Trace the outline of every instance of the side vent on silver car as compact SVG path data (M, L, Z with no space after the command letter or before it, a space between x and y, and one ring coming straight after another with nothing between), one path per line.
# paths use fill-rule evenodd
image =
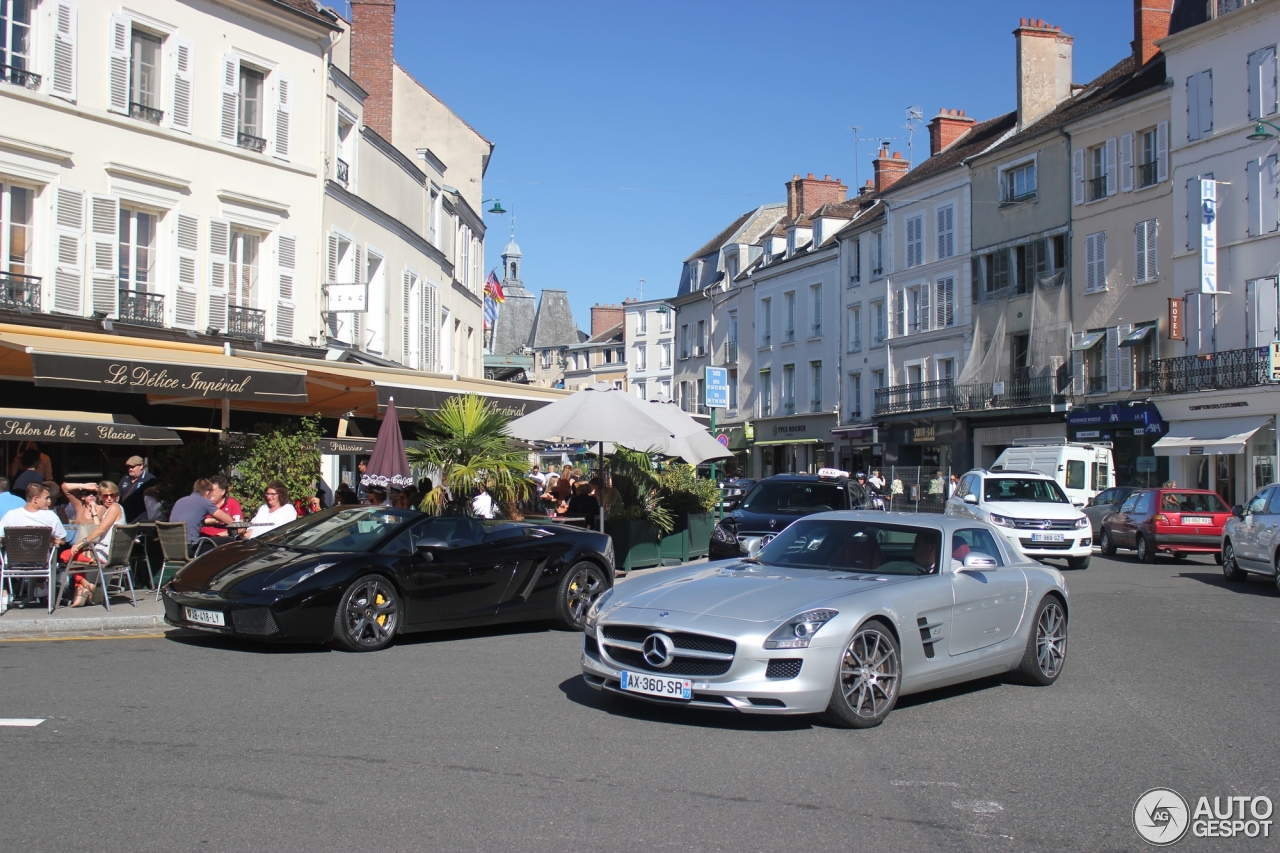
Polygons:
M934 644L940 637L933 634L933 629L940 627L942 623L929 623L926 617L919 617L917 622L924 651L927 658L932 659L935 655Z

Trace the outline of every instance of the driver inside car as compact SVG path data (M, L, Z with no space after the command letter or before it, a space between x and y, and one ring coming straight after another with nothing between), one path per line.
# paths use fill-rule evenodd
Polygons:
M925 573L932 574L938 572L939 538L937 534L931 532L918 534L915 539L913 547L913 560Z

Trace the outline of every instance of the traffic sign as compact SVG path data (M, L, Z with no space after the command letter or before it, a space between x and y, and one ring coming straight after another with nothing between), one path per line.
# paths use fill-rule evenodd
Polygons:
M728 408L728 372L726 368L706 367L705 396L704 404L711 408Z
M1135 459L1137 473L1151 473L1157 471L1157 458L1154 456L1140 456Z

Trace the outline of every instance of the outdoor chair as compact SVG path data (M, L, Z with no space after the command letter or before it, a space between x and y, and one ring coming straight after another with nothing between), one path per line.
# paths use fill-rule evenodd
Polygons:
M151 581L155 591L156 600L158 600L167 575L169 579L190 560L187 549L186 526L184 522L154 522L163 557L158 579L153 573Z
M13 584L14 579L33 581L37 579L44 579L48 609L51 614L56 606L57 598L54 594L57 570L52 528L40 526L23 527L13 526L4 529L3 553L0 557L0 588L7 586L11 602L15 600Z
M92 547L86 551L92 559L88 564L69 564L68 569L63 575L59 592L60 598L76 569L87 575L96 575L102 587L103 602L107 610L111 609L110 596L114 593L123 595L127 583L132 605L136 606L136 593L133 587L131 572L131 558L135 542L140 533L139 525L117 525L112 531L105 559Z

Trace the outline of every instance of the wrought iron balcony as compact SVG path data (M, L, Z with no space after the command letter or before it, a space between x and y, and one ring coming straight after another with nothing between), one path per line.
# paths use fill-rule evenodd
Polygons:
M15 85L38 91L42 79L41 75L33 73L28 70L5 64L0 64L0 80Z
M260 341L265 339L266 323L266 311L242 306L229 305L227 311L227 326L224 333L226 337L233 337Z
M956 386L953 401L954 410L958 412L974 412L1045 406L1064 404L1070 399L1067 389L1058 390L1056 376L1042 376L1026 379L1007 380L1001 383L985 383Z
M875 403L874 414L878 415L946 408L953 406L953 380L943 379L878 388L874 390Z
M164 327L164 295L124 289L119 290L119 321L123 323L160 328Z
M738 360L738 341L727 341L725 344L723 363L727 365L737 364Z
M1107 176L1103 175L1089 180L1090 190L1090 201L1094 201L1103 198L1107 195Z
M349 182L349 164L339 157L336 161L336 173L338 182L346 186Z
M0 307L12 310L39 312L41 308L41 277L0 271Z
M164 111L135 102L130 102L129 107L129 111L130 117L143 120L153 124L159 125L163 119Z
M1153 374L1152 389L1157 394L1176 394L1207 390L1254 387L1271 384L1269 352L1267 346L1155 360L1152 361Z
M1158 160L1154 160L1149 163L1141 164L1137 167L1138 171L1138 186L1142 188L1154 185L1157 181L1158 177Z
M237 132L237 145L260 154L265 151L267 139L242 132Z
M1086 384L1087 393L1094 394L1105 393L1107 390L1107 378L1104 374L1100 376L1088 376Z

